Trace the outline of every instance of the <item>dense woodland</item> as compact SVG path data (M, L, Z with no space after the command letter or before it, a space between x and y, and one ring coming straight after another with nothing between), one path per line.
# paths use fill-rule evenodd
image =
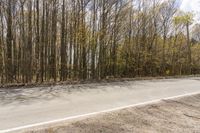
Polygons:
M58 81L75 80L103 79L108 78L119 78L123 77L130 78L138 76L158 76L175 75L196 74L200 74L200 25L194 22L192 14L184 12L179 9L180 3L175 0L0 0L0 80L1 84L12 83L29 83Z

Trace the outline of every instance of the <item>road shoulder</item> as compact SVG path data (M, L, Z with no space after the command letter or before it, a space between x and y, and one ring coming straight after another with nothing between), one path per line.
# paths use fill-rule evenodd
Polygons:
M133 107L128 108L112 112L104 113L87 117L81 118L76 119L65 122L39 127L33 129L29 129L19 132L30 133L52 133L50 132L59 133L75 133L73 132L80 133L102 133L100 132L108 133L113 133L111 132L120 133L146 132L150 133L159 132L165 133L170 132L177 132L184 133L193 132L198 133L200 130L200 94L195 95L167 100L162 100L161 102L145 105Z

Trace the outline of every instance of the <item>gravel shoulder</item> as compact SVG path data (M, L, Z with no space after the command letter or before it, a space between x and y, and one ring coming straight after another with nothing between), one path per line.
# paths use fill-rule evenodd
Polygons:
M140 106L134 107L112 112L105 113L101 114L69 121L46 126L38 127L34 129L28 129L25 131L19 131L26 133L142 133L155 133L159 132L166 133L172 132L181 133L200 133L200 94L196 95L185 97L168 100L163 100L160 102L147 105Z

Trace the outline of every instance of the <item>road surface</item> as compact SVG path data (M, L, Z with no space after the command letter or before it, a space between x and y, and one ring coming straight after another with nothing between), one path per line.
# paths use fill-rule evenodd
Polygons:
M19 132L26 133L85 133L200 133L200 94L196 95L184 96L177 98L168 99L143 105L135 106L109 112L100 113L95 115L92 115L62 122L51 124L44 125L33 128L24 129Z
M131 105L171 97L193 93L200 93L200 78L194 78L155 80L130 81L107 83L96 84L74 85L63 86L30 88L10 89L0 89L0 132L11 131L32 125L37 125L37 123L43 123L70 117L82 115L94 112L97 112Z

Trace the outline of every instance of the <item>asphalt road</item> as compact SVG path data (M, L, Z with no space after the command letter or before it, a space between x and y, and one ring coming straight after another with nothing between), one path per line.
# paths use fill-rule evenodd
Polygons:
M51 121L74 116L87 114L89 113L112 109L112 108L116 108L150 101L155 100L187 94L200 92L200 78L190 78L186 79L177 79L155 80L133 81L106 83L97 84L75 85L64 86L46 87L31 88L27 89L25 88L15 89L0 89L0 132L11 131L18 128L40 123Z

